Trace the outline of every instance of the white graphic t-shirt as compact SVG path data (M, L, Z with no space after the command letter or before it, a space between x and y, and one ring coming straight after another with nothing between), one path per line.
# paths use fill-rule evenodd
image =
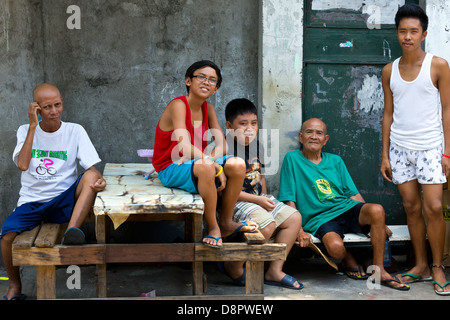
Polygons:
M37 126L33 142L31 160L28 170L22 172L20 196L17 206L30 202L46 202L51 200L69 188L76 180L78 176L77 169L77 159L81 166L86 170L101 161L88 135L82 126L77 124L63 122L58 131L51 133L44 132L39 126ZM13 161L17 164L18 156L27 136L29 124L20 126L17 133L17 144L13 154Z

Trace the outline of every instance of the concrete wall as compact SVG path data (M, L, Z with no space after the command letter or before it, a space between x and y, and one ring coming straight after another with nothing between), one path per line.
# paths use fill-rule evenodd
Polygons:
M236 97L247 97L259 105L262 128L279 130L279 166L286 152L298 148L297 131L301 123L301 106L303 35L303 0L172 0L168 1L146 0L0 0L0 208L0 225L14 208L18 197L20 174L10 158L16 142L15 133L20 124L28 123L27 110L33 87L43 81L54 83L61 89L65 106L63 120L81 123L90 135L104 162L144 162L136 154L136 149L153 147L154 129L160 114L170 99L185 92L183 81L184 72L191 63L200 59L210 59L222 66L224 85L211 100L216 107L220 122L224 123L223 113L227 102ZM450 60L449 25L450 8L445 0L420 1L429 14L431 23L427 43L427 50ZM78 5L81 11L81 29L69 30L66 23L71 14L66 12L69 5ZM269 191L277 195L278 173L269 179ZM329 2L359 5L361 0Z
M44 80L60 87L64 102L63 120L83 124L104 162L97 168L102 169L105 162L144 162L148 160L137 157L136 149L153 148L154 131L160 115L169 101L177 96L185 94L184 75L189 65L198 60L207 59L215 61L222 69L224 80L222 87L210 100L215 106L220 122L224 124L224 108L231 99L242 97L249 98L258 104L258 54L259 0L234 0L220 1L198 0L172 0L168 1L140 0L123 1L115 0L34 0L0 0L0 108L1 112L0 147L0 225L16 205L20 183L20 173L10 158L16 142L16 130L20 125L28 122L27 113L33 87ZM66 21L73 15L66 12L69 5L77 5L81 11L81 29L68 29Z
M17 201L20 184L20 173L12 161L12 154L16 141L16 131L19 125L28 122L27 110L31 99L31 91L33 87L44 79L43 64L43 40L41 24L41 13L42 5L41 1L10 1L0 0L0 7L0 131L0 226L14 208Z
M445 59L450 63L450 9L447 0L427 0L425 7L430 20L427 39L426 40L426 51L427 51Z

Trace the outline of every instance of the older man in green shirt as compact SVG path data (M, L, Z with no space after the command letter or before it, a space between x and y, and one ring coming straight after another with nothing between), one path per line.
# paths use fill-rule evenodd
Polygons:
M344 233L370 233L373 250L373 264L380 269L380 284L399 290L408 290L409 288L396 277L392 277L384 268L383 259L386 236L386 232L390 232L385 225L385 213L382 205L366 203L358 191L343 161L339 156L321 151L329 139L325 123L318 119L314 118L305 121L299 134L302 149L289 152L283 161L278 199L299 210L302 215L303 223L303 230L301 230L301 246L307 247L311 241L311 237L307 233L312 233L322 241L329 255L336 259L341 260L346 274L353 279L367 279L367 275L351 254L345 247L343 241Z

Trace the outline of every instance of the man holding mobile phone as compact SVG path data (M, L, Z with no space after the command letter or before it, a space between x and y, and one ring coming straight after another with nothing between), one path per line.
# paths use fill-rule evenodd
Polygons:
M2 253L5 267L9 277L9 289L4 300L18 300L26 298L21 292L21 284L19 268L12 265L12 244L16 236L22 232L33 229L43 221L55 223L69 223L62 241L62 245L80 245L85 243L85 236L80 227L88 214L98 192L104 190L106 183L101 174L94 165L101 161L85 130L81 125L61 121L63 106L63 101L59 90L53 85L44 83L36 87L33 92L33 100L28 109L29 124L22 125L17 131L17 144L13 153L13 161L22 172L20 195L16 209L5 221L2 226L0 235ZM80 176L77 172L77 160L86 171Z

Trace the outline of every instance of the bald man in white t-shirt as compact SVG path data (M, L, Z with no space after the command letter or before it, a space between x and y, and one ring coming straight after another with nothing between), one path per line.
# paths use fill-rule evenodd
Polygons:
M69 223L62 241L62 245L80 245L85 243L85 235L80 228L91 208L97 193L104 190L106 183L101 174L94 165L101 161L84 128L80 125L61 121L63 102L60 92L55 86L48 84L40 84L33 92L33 101L28 108L29 123L20 127L17 133L17 144L13 154L13 160L22 173L20 195L16 209L3 223L0 236L4 264L9 277L9 289L4 300L18 300L26 298L21 292L21 284L19 268L12 265L12 244L16 236L24 231L33 229L43 221L57 223ZM77 170L78 162L86 171L79 176Z

